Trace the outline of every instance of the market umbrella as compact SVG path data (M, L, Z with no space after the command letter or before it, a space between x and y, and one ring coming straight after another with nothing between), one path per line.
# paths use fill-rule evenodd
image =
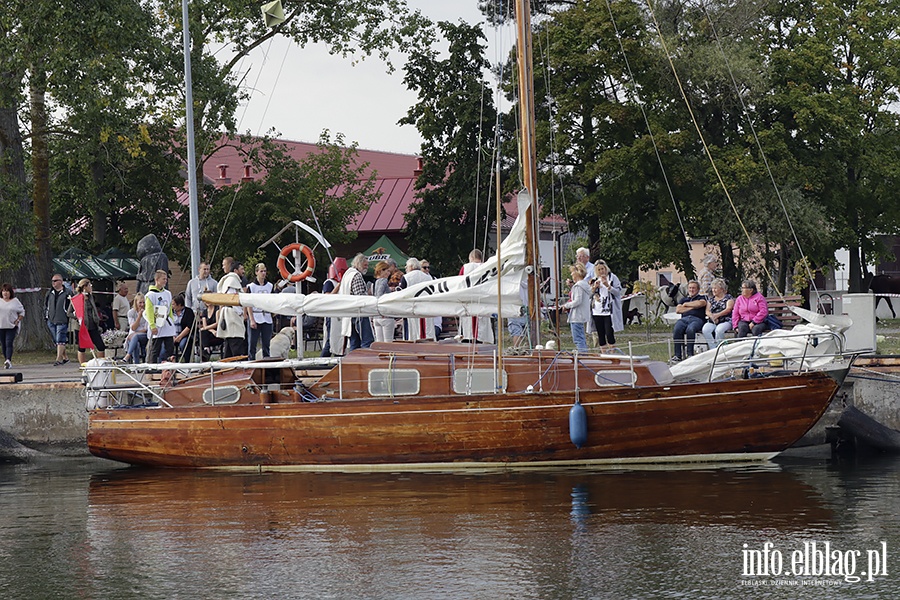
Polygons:
M369 274L374 276L374 268L377 263L382 260L393 259L402 271L409 256L399 250L399 249L386 235L382 235L373 245L361 253L369 259Z

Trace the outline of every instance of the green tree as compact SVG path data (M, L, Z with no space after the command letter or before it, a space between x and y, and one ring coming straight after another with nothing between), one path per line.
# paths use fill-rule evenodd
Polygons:
M355 144L347 145L342 135L336 135L334 141L326 131L320 138L316 150L299 161L293 159L283 144L267 139L243 138L237 148L251 163L266 170L266 178L215 189L210 187L205 195L207 206L207 226L201 230L201 245L217 256L230 255L244 259L256 254L259 246L292 220L309 221L313 209L325 238L332 244L349 242L356 234L346 227L354 216L367 209L381 194L375 190L375 172L366 173L369 163L360 163ZM273 245L263 249L267 265L274 266L278 251ZM321 248L317 258L319 264L327 264L325 252Z
M822 203L837 245L850 249L850 291L861 291L865 264L883 253L874 233L898 233L900 209L896 194L900 146L900 124L895 110L900 82L900 40L896 37L900 22L900 3L865 0L818 0L814 2L787 2L773 6L770 20L762 34L772 63L773 92L767 106L781 130L785 144L802 167L798 173L804 194Z
M76 242L94 249L111 243L127 245L145 231L170 232L172 240L181 240L184 223L169 191L184 180L172 177L185 144L175 125L183 121L180 2L90 0L76 4L3 0L0 4L0 112L3 116L2 158L6 160L0 198L15 205L16 224L4 220L0 227L15 234L3 237L10 280L29 287L46 280L50 267L50 235L54 231L60 244ZM191 2L192 59L195 78L195 113L201 157L224 130L234 131L234 111L244 96L234 69L245 54L275 35L286 35L299 44L322 41L335 53L386 56L391 49L404 48L414 39L420 17L407 11L403 0L353 1L339 4L286 1L288 20L272 30L263 27L258 5L236 0ZM30 106L30 138L23 138L16 118L23 106ZM41 332L38 304L28 307L27 331ZM213 51L231 52L231 59L220 63ZM31 343L26 334L18 342Z
M670 101L659 101L653 90L660 87L642 13L633 2L614 2L608 5L604 0L548 3L548 17L536 20L534 36L538 158L542 173L539 182L544 211L552 210L565 215L572 230L586 231L593 256L606 258L623 279L635 279L638 264L675 261L686 253L680 232L640 107L632 91L637 85L644 91L647 114L662 151L672 153L667 168L680 168L678 160L685 143L684 137L667 133L681 128L672 124ZM507 156L516 154L516 146L507 145ZM550 195L555 196L556 207L550 207ZM641 80L632 82L632 72ZM623 59L623 48L630 64Z
M496 116L491 86L486 83L484 74L488 64L484 56L484 36L479 26L441 22L437 26L449 46L448 55L443 59L436 48L421 51L412 56L406 66L404 81L408 88L417 92L419 100L399 123L415 125L423 137L423 172L416 182L419 200L407 215L407 236L413 254L428 259L442 273L456 273L473 247L474 231L484 232L490 225L496 212L488 204L491 194L491 157L493 153Z

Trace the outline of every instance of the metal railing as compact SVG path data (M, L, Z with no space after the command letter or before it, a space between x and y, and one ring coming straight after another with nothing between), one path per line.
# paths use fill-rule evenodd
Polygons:
M725 339L709 351L713 352L708 371L707 381L713 381L716 372L722 370L729 371L749 369L759 369L763 367L776 368L781 371L798 373L815 369L809 363L813 361L834 361L848 358L844 347L844 335L834 331L819 332L804 332L798 333L779 331L777 336L763 336ZM767 354L758 353L760 345L768 346L777 341L788 341L790 340L803 340L803 344L796 344L796 349L790 343L778 348L778 352ZM810 356L810 350L832 343L835 350ZM729 349L746 347L748 351L745 355L732 352L733 356L728 356ZM796 363L794 367L789 366Z
M166 387L165 376L153 380L152 375L168 373L190 376L202 376L208 373L210 378L210 386L214 387L216 373L226 370L241 369L274 369L289 368L294 369L329 368L341 362L339 358L312 358L310 359L291 359L267 362L246 361L218 361L195 363L183 363L167 362L156 364L143 363L135 364L116 362L111 360L98 364L81 366L89 405L93 395L104 394L107 399L111 398L115 401L111 406L121 406L132 405L132 402L120 402L120 396L124 396L130 400L140 395L142 405L147 403L148 398L162 406L171 407L164 397L164 392ZM89 411L93 408L105 408L105 406L88 406Z

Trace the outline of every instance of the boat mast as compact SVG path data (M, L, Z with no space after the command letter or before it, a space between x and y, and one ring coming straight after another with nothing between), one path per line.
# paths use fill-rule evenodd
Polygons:
M525 215L527 225L526 234L526 263L531 268L528 277L528 300L529 334L532 345L540 343L539 327L540 323L540 298L537 287L539 263L539 254L537 250L537 185L535 123L530 0L516 0L515 9L517 33L517 53L522 175L524 186L532 198Z
M186 139L187 143L187 168L188 176L191 270L192 277L197 277L199 273L200 253L199 230L198 201L195 146L193 112L192 77L190 49L190 31L188 13L188 0L182 0L183 36L183 44L185 88Z

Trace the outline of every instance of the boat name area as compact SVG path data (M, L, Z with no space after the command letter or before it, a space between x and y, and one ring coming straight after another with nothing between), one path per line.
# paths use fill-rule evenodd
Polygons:
M801 546L791 550L780 550L773 542L766 542L758 549L751 548L749 544L743 544L742 557L743 567L741 575L745 578L767 577L772 579L741 579L741 586L831 586L863 581L871 582L878 578L888 576L888 564L887 541L881 541L878 548L862 550L853 549L843 550L832 546L830 542L806 541Z
M477 287L497 278L498 274L497 266L495 266L482 272L476 278L466 274L461 281L463 289L469 289ZM426 285L415 293L414 297L418 298L424 296L429 296L448 293L452 290L447 280L437 280Z

